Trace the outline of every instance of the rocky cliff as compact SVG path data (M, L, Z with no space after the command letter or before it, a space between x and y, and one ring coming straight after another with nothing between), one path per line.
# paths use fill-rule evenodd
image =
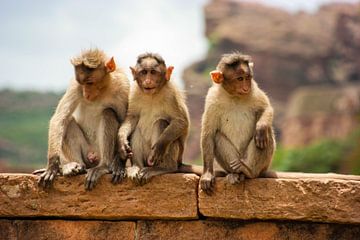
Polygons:
M190 148L186 156L191 159L198 157L198 132L203 105L204 97L211 83L207 73L215 67L217 62L222 54L234 51L240 51L252 55L255 63L255 78L261 88L267 92L275 105L276 117L275 122L279 136L284 133L281 128L284 116L286 115L287 102L298 87L309 86L312 90L321 92L321 86L326 85L334 89L348 85L349 84L360 84L360 21L360 4L331 4L322 6L317 12L313 14L302 12L292 14L286 11L253 3L227 0L217 0L209 2L205 7L206 36L209 41L209 48L207 58L190 66L184 72L185 85L189 95L188 101L192 118L193 132L189 142Z

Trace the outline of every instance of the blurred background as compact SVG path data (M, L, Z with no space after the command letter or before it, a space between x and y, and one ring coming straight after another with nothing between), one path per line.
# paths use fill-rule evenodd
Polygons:
M0 172L28 172L46 165L47 135L49 120L59 100L74 73L69 59L84 49L97 46L115 58L119 67L123 68L131 79L128 67L134 65L137 55L147 51L158 52L164 57L167 63L175 66L173 81L187 93L192 126L184 161L201 164L199 140L200 134L200 121L206 93L211 84L208 72L213 70L222 54L234 51L239 51L252 55L255 63L255 78L261 88L267 92L275 108L275 124L278 146L271 169L286 171L329 172L360 174L360 2L356 0L334 1L330 0L292 1L279 0L235 1L226 0L130 1L66 1L0 1Z

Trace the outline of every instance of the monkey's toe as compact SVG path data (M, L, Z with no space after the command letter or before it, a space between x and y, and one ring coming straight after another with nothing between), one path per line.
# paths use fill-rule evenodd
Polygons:
M57 174L57 171L51 170L46 170L40 177L39 181L38 182L38 186L41 187L46 188L50 188L52 185L53 181L55 178Z
M137 177L138 183L140 186L144 185L149 182L149 181L151 177L149 173L148 168L143 168L138 172Z
M110 181L114 184L117 184L121 182L126 176L126 171L123 169L121 169L117 171L113 171L112 174L112 181Z
M109 171L106 167L100 166L101 167L97 167L89 169L86 175L85 180L85 188L86 190L90 190L94 189L95 186L99 178L103 175L109 172Z
M207 195L211 195L213 193L215 182L215 178L211 177L211 178L202 177L200 180L200 186L201 188Z

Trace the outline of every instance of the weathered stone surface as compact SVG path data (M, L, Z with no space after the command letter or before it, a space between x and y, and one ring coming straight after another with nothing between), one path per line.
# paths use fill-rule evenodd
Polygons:
M88 240L93 239L105 239L109 240L116 239L135 239L135 232L136 222L118 222L96 221L75 221L53 220L16 220L12 221L6 220L0 220L0 230L4 228L3 227L11 229L7 232L0 231L0 240L1 239L17 240L34 239L42 239L61 240L65 239L76 240L84 239Z
M0 174L0 217L52 217L94 219L197 219L197 196L198 176L191 174L172 174L155 177L147 184L143 186L136 186L128 180L116 185L110 184L110 176L106 176L101 178L95 189L89 192L84 190L84 176L79 176L67 178L58 176L52 189L45 191L41 189L37 186L38 177L26 174Z
M13 221L7 220L0 220L0 239L16 239L16 228L13 223Z
M255 239L268 240L286 240L290 239L295 240L311 239L315 240L330 239L344 240L353 239L359 239L360 235L360 225L326 224L319 223L283 222L278 222L274 223L266 222L220 221L139 221L137 228L137 236L139 240L144 239L148 240L153 239L214 239L232 239L251 240Z
M210 196L206 195L203 191L199 191L199 210L201 214L207 217L234 219L255 219L294 220L324 222L353 223L360 223L360 181L332 179L261 179L248 180L238 185L231 185L223 178L217 178L214 193Z

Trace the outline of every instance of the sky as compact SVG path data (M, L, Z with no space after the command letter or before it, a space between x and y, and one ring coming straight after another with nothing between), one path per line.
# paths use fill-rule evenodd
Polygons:
M89 0L73 0L53 1L39 0L35 1L25 0L12 1L0 0L0 88L8 88L20 90L64 91L73 75L73 69L69 59L85 49L98 47L102 49L110 56L114 56L118 66L124 69L130 78L129 66L134 65L138 54L145 52L157 52L163 56L167 64L175 66L174 73L174 79L178 85L182 86L181 78L183 69L195 61L202 59L206 55L208 44L204 34L204 22L203 7L207 0L158 0L146 1L134 0L130 1L118 0L99 1ZM333 1L331 0L313 0L309 1L299 0L256 0L268 5L280 7L291 12L303 11L315 12L320 4ZM343 0L342 2L356 2L359 0Z

